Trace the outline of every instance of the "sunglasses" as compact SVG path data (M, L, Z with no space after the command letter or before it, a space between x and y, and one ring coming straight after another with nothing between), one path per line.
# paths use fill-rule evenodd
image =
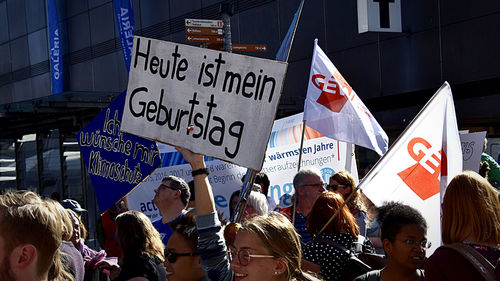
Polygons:
M336 191L339 188L345 189L349 186L348 185L334 184L332 185L327 185L327 189L330 190Z
M232 248L228 248L227 255L229 262L232 262L235 257L238 257L239 264L242 266L247 266L250 262L252 257L253 258L276 258L276 257L269 255L264 255L250 254L249 250L245 249L242 249L238 251L234 248L230 247Z
M175 263L178 257L181 256L195 256L200 254L196 252L190 253L177 253L171 252L165 249L164 253L166 258L167 259L169 263Z

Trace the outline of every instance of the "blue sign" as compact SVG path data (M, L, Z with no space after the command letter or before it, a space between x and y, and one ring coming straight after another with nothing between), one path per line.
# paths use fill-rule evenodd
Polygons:
M49 46L50 48L49 53L52 87L52 94L58 94L64 91L63 66L63 55L61 45L61 36L56 3L56 0L47 0L47 11Z
M134 26L134 15L131 0L114 0L113 3L120 35L121 44L125 62L126 63L127 71L130 69L130 64L133 46Z
M77 137L82 155L96 194L99 209L101 213L110 207L127 194L157 167L161 161L159 150L155 142L127 133L121 132L120 129L126 94L126 90L112 102L106 109L101 112L84 128L78 132Z

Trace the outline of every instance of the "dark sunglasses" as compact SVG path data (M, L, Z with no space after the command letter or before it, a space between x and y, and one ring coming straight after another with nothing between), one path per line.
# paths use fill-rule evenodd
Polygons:
M164 253L166 258L167 259L169 263L175 263L177 259L177 257L182 256L195 256L200 254L196 252L192 253L177 253L171 252L165 249Z
M344 189L348 187L348 185L334 184L332 185L327 185L327 189L330 190L335 191L339 188L343 188Z

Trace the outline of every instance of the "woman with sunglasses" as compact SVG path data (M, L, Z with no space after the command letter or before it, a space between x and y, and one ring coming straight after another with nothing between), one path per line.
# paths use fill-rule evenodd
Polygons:
M353 215L359 228L361 236L366 236L366 208L361 200L361 196L359 190L356 190L356 184L355 180L351 174L347 171L341 171L332 175L329 180L329 184L327 187L328 191L331 191L341 195L346 201L355 189L355 191L347 203L349 209Z
M206 273L207 279L220 281L243 280L247 281L298 280L318 280L301 271L301 254L300 239L293 226L284 215L275 213L265 216L256 216L245 221L237 232L232 248L228 251L221 231L222 227L216 213L214 199L208 179L208 172L202 155L194 153L184 148L175 147L191 166L195 185L197 213L196 219L198 232L198 250L200 254L202 266Z
M464 251L470 251L478 255L478 260L482 258L493 266L500 260L500 203L498 194L487 180L476 173L471 171L465 171L451 179L443 198L441 228L442 240L445 245L457 246ZM440 246L425 263L426 280L484 280L482 274L461 254L453 249Z
M121 272L112 271L111 277L117 277L111 280L118 281L128 280L141 281L166 281L166 271L163 264L164 260L164 247L159 233L154 227L148 217L137 211L128 211L121 214L116 217L116 224L117 228L116 237L119 246L123 252L123 256L119 261Z
M379 208L378 213L378 219L381 225L381 237L387 260L386 266L381 270L375 270L367 273L356 278L355 281L374 281L378 280L391 281L410 280L417 281L424 280L424 272L422 269L425 257L426 251L431 245L427 240L427 223L421 214L415 209L407 205L394 202L390 202Z
M195 210L191 209L180 219L170 224L170 228L174 231L173 232L167 243L165 251L165 265L167 272L167 279L170 281L196 281L205 279L205 274L200 263L200 257L197 251L198 231L197 233L195 218Z

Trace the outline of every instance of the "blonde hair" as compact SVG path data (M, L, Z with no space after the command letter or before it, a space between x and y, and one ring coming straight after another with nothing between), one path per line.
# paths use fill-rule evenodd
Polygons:
M300 238L291 222L286 217L279 213L275 212L271 212L266 216L255 216L245 221L239 231L245 231L255 235L262 241L265 247L271 252L273 256L285 258L287 262L287 268L285 280L316 280L311 276L301 271L301 258L302 260Z
M453 178L447 188L443 199L442 210L442 239L445 244L460 242L464 241L471 236L477 243L496 244L500 243L500 203L498 195L488 181L475 172L469 171L464 171Z
M165 260L164 253L164 246L159 233L154 227L148 217L142 213L137 211L128 211L121 214L116 217L117 233L118 243L124 254L123 259L125 260L130 256L146 254L146 255L158 257L162 262Z
M79 223L80 231L80 238L84 240L85 240L87 233L87 231L81 219L78 215L77 213L70 209L66 209L71 218L76 218Z
M49 279L57 279L60 274L59 248L61 243L60 223L43 201L38 203L26 204L23 206L9 206L4 204L0 204L0 232L6 243L6 250L9 254L13 249L22 244L32 244L37 250L37 276L42 277L48 275ZM48 273L50 269L54 272L52 274ZM54 269L54 263L56 268Z
M73 233L73 224L68 212L66 210L60 203L54 200L50 199L46 199L46 203L47 203L49 208L57 217L57 218L61 223L61 232L62 240L65 241L70 241L72 237Z

